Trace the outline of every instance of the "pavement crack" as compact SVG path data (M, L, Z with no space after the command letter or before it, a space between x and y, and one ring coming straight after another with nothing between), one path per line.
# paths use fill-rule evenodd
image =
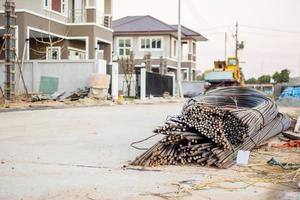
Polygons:
M55 163L43 162L28 162L28 163L40 165L56 166L76 167L81 168L86 168L101 169L112 169L111 167L103 166L90 165L76 164L59 163Z

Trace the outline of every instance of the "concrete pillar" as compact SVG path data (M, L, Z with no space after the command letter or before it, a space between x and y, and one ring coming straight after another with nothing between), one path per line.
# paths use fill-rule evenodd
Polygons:
M96 73L99 74L107 74L107 62L104 60L96 60Z
M31 82L32 92L39 92L40 78L41 75L40 74L38 63L37 61L33 61L32 64L32 78Z
M112 80L111 89L111 94L113 99L116 100L118 99L118 84L119 70L118 72L119 67L117 62L113 62L112 65L112 75L111 82Z
M104 3L104 7L105 5L104 9L104 13L107 14L112 14L112 8L113 4L112 6L112 0L105 0Z
M97 21L97 12L95 8L87 8L86 11L86 21L89 23L96 23Z
M112 47L111 46L113 45L110 44L106 44L104 47L104 58L108 63L112 61Z
M94 33L92 37L89 37L88 44L87 43L86 41L86 45L88 45L88 48L89 52L88 59L96 59L96 52L95 47L96 49L96 44L94 35Z
M176 79L175 74L172 74L173 84L173 89L172 93L174 93L171 95L175 96L177 90L176 87Z
M140 75L141 80L140 95L140 99L142 100L146 99L146 70L145 68L141 68L141 77Z

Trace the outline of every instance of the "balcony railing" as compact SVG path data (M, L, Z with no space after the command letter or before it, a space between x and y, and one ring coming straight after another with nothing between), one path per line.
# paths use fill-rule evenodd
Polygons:
M96 23L102 26L109 28L111 28L112 18L113 17L109 14L105 14L100 12L97 12L97 14Z
M70 10L69 17L69 23L86 23L87 21L87 19L86 10L79 9L77 10Z
M70 10L69 15L69 23L86 23L87 21L87 14L86 10L79 9L77 10ZM112 16L109 14L105 14L101 12L97 12L95 22L96 23L100 25L105 27L110 28L112 27Z

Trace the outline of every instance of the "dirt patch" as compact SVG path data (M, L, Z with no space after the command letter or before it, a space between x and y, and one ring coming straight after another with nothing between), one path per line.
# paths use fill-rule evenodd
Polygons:
M192 197L197 196L201 199L220 199L218 198L227 199L225 195L234 192L235 196L237 196L241 193L250 193L253 191L258 191L265 190L264 194L260 194L260 199L296 199L300 193L297 185L300 180L300 170L285 170L279 167L271 166L266 163L273 157L280 162L300 163L300 148L288 149L265 148L263 149L255 150L251 152L250 164L244 167L236 166L226 170L211 168L205 168L199 167L200 171L205 171L205 177L202 181L192 179L188 180L184 180L177 183L173 183L177 188L177 190L173 192L159 193L145 193L140 195L145 196L149 196L158 197L162 199L193 199ZM209 195L209 191L213 191L214 195Z

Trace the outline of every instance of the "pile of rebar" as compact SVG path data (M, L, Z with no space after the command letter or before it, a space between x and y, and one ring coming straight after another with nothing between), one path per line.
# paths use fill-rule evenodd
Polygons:
M198 164L202 166L216 166L222 168L227 168L235 164L236 157L239 150L251 150L256 146L290 127L291 121L289 117L278 112L276 104L269 98L262 93L250 88L244 87L229 87L214 90L209 92L205 95L190 99L184 106L181 114L178 116L169 117L164 125L154 130L155 133L163 134L165 137L133 161L131 165L152 166L165 165L194 164Z

